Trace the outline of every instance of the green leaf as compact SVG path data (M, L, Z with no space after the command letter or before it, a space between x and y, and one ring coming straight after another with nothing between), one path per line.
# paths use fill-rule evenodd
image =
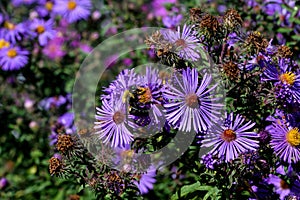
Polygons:
M290 37L292 37L292 39L299 41L300 41L300 35L294 35Z
M277 30L279 33L289 33L294 30L291 28L284 28L282 27Z
M175 200L181 198L181 197L193 192L199 189L201 185L199 184L201 183L197 182L191 185L188 185L184 186L181 188L179 194L177 191L171 198L171 200Z

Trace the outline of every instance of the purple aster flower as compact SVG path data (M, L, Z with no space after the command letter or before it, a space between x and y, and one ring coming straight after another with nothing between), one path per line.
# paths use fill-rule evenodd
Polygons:
M26 32L26 27L25 29L24 23L14 24L13 22L6 20L4 23L4 29L3 27L0 31L0 35L3 35L5 39L13 44L16 44L16 41L20 41Z
M164 104L167 113L166 117L169 123L174 126L179 128L179 130L184 131L194 131L198 132L207 130L218 117L215 115L219 114L218 110L224 105L214 103L217 99L212 97L211 93L217 85L212 86L214 87L208 88L208 87L212 79L211 75L205 74L200 84L199 83L197 70L193 69L187 68L187 70L183 70L182 75L176 74L173 77L174 81L171 86L171 83L166 84L166 89L163 94L163 97L169 101Z
M165 39L176 46L175 54L176 53L178 53L181 58L195 61L199 59L200 57L200 52L199 47L200 47L199 43L199 39L196 37L196 33L193 30L193 26L187 26L186 23L183 27L182 32L180 26L177 27L177 31L169 30L163 31L162 33Z
M12 0L12 4L17 7L21 5L29 5L33 4L36 0Z
M55 5L54 7L54 11L59 14L60 14L70 23L72 23L82 19L86 19L90 16L91 12L92 5L90 0L57 0Z
M167 9L165 8L165 4L171 3L169 4L174 4L178 1L176 0L154 0L153 2L152 0L151 6L152 4L153 12L154 16L159 17L163 17L167 15L168 13Z
M290 185L287 184L286 180L283 179L278 176L274 175L275 174L270 174L266 181L269 184L271 184L275 186L275 192L280 195L280 200L284 200L286 196L290 194ZM276 173L280 174L285 176L286 174L283 166L281 165L276 169Z
M64 114L58 118L58 122L62 124L65 128L69 128L72 127L74 120L74 113L70 112L68 112Z
M2 70L6 71L17 70L23 67L28 63L28 59L27 54L28 56L29 52L18 47L8 47L10 48L6 48L0 51L0 65L2 69Z
M42 17L44 17L50 15L52 13L55 3L55 1L53 0L39 0L38 5L36 8L37 13Z
M58 133L57 133L52 130L50 136L49 134L49 138L50 142L49 141L50 146L54 146L57 142Z
M300 133L298 128L296 127L292 127L283 120L277 119L277 120L273 122L272 126L268 127L268 130L271 135L271 140L270 144L274 151L276 155L282 159L284 161L290 163L295 163L300 161Z
M46 55L49 59L53 60L56 60L61 59L65 54L66 56L66 51L63 50L64 39L60 37L56 37L54 38L48 42L48 44L44 47L42 51L44 55Z
M145 173L141 174L137 174L136 177L137 180L133 182L138 188L140 190L141 194L145 194L149 192L149 190L152 190L155 182L156 182L156 178L155 180L156 174L156 169L154 167L150 167Z
M44 46L48 43L49 39L55 38L54 37L57 31L53 30L53 25L54 23L52 19L45 21L41 19L34 19L30 26L30 28L33 32L33 36L38 37L39 44L42 46Z
M282 95L285 97L290 97L287 95L283 93L287 92L287 94L291 94L291 99L287 98L288 103L293 103L297 102L300 103L300 75L299 71L292 71L293 66L287 62L289 61L281 57L281 59L279 59L279 65L280 69L278 70L275 65L271 64L268 65L265 70L263 76L264 74L263 80L266 81L272 81L279 92L277 92L277 96L281 97Z
M162 21L164 25L166 28L170 28L172 29L178 26L182 20L183 18L184 17L180 14L176 15L170 16L169 15L162 18Z
M215 169L215 165L219 163L218 162L211 153L209 153L207 154L202 156L201 160L201 164L202 162L206 167L207 168L212 170Z
M94 128L97 130L96 134L99 134L99 139L103 139L103 143L108 144L106 143L111 143L111 147L123 147L133 141L133 135L128 128L135 128L134 123L130 119L132 118L127 112L125 104L120 101L114 101L114 102L103 99L101 108L96 107L97 113L95 116L96 120Z
M258 143L260 142L256 139L260 136L257 133L249 131L256 123L249 121L246 123L244 123L245 119L238 114L234 117L233 113L227 114L225 118L229 118L231 122L228 127L223 125L221 126L216 125L215 130L209 130L207 135L203 136L206 138L202 141L204 147L213 147L210 151L211 154L216 155L216 153L220 159L224 156L225 161L229 163L229 161L237 158L239 154L247 152L249 150L255 150L259 147Z
M281 9L282 0L266 0L264 1L265 5L262 8L263 10L266 14L271 16L275 14L276 13L277 13L281 12L282 8Z
M110 84L109 87L104 89L105 94L101 95L101 99L106 99L111 100L112 98L113 97L123 101L123 103L125 103L129 94L129 92L131 89L131 88L135 86L136 88L137 75L132 68L131 70L125 69L118 75L117 79Z
M42 100L39 105L43 108L43 109L48 110L52 108L56 108L59 107L67 102L67 98L61 95L53 97L51 97L47 98Z

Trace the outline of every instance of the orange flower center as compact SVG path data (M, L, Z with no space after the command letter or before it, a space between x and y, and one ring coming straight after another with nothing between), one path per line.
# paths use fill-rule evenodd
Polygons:
M14 24L7 21L5 21L4 26L6 28L10 30L14 30L15 29L15 25Z
M282 83L286 83L290 85L293 85L295 81L296 77L297 76L293 73L291 72L288 72L284 73L280 75L280 81L281 79Z
M0 39L0 49L1 49L5 47L9 47L10 45L11 44L3 39Z
M227 142L230 142L236 139L236 134L233 130L229 129L226 130L225 129L221 136L222 139Z
M199 101L197 95L195 93L187 95L185 99L187 106L189 106L191 108L197 108L199 105Z
M288 132L286 136L287 142L292 146L299 146L300 144L300 135L299 130L298 128L294 128L289 131Z
M53 8L53 3L49 1L47 3L46 1L45 8L49 11L51 11Z
M37 25L36 31L38 34L42 34L45 30L45 27L41 25L39 25L38 27Z
M17 56L17 51L15 49L11 49L7 51L7 56L11 58L13 58Z
M125 118L125 116L122 112L118 111L113 115L113 120L116 124L120 124L124 122Z
M75 9L77 5L75 1L69 1L67 6L68 6L69 11L70 10L74 10Z

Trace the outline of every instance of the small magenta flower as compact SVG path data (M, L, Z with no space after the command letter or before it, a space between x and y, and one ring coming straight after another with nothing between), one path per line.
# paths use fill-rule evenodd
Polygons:
M30 26L30 28L32 31L34 36L37 37L38 37L39 44L42 46L45 46L48 42L49 40L54 38L57 31L53 30L53 24L54 24L53 20L43 21L45 20L39 19L34 19Z
M249 121L246 123L244 123L245 119L240 115L238 114L234 117L233 113L227 114L225 118L228 122L223 125L216 125L215 130L209 130L207 135L204 136L204 140L202 142L204 147L212 147L209 153L216 155L220 158L224 158L225 161L228 162L235 159L242 153L246 152L250 150L255 150L259 147L258 143L259 143L258 139L259 135L255 132L249 131L256 123Z
M0 190L1 190L5 189L8 185L9 184L7 179L4 177L0 179Z
M58 60L62 58L62 57L66 55L66 51L63 49L64 39L60 37L56 37L54 38L48 42L46 46L44 47L42 51L44 55L48 57L49 59L54 60Z
M10 48L6 48L0 51L0 67L5 71L18 70L23 67L28 63L28 56L26 56L30 53L26 50L22 50L21 48L17 47L8 47Z
M57 0L54 7L54 11L59 14L63 16L69 23L72 23L82 19L86 19L90 16L91 12L92 5L90 0Z

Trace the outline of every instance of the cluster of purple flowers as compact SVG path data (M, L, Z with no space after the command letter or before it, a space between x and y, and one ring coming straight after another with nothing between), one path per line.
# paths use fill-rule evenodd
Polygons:
M25 6L30 9L32 8L32 13L37 13L22 21L18 21L7 13L0 14L0 68L5 71L18 70L30 62L30 51L33 49L25 49L24 47L33 42L36 42L38 47L42 48L42 52L48 57L55 60L65 55L66 53L62 48L64 38L60 36L63 34L63 27L62 23L55 24L56 19L60 19L60 22L64 22L67 25L89 17L92 9L90 0L81 1L77 0L31 0L29 1L15 0L11 2L13 7L17 9L20 7ZM79 47L83 46L79 43Z

